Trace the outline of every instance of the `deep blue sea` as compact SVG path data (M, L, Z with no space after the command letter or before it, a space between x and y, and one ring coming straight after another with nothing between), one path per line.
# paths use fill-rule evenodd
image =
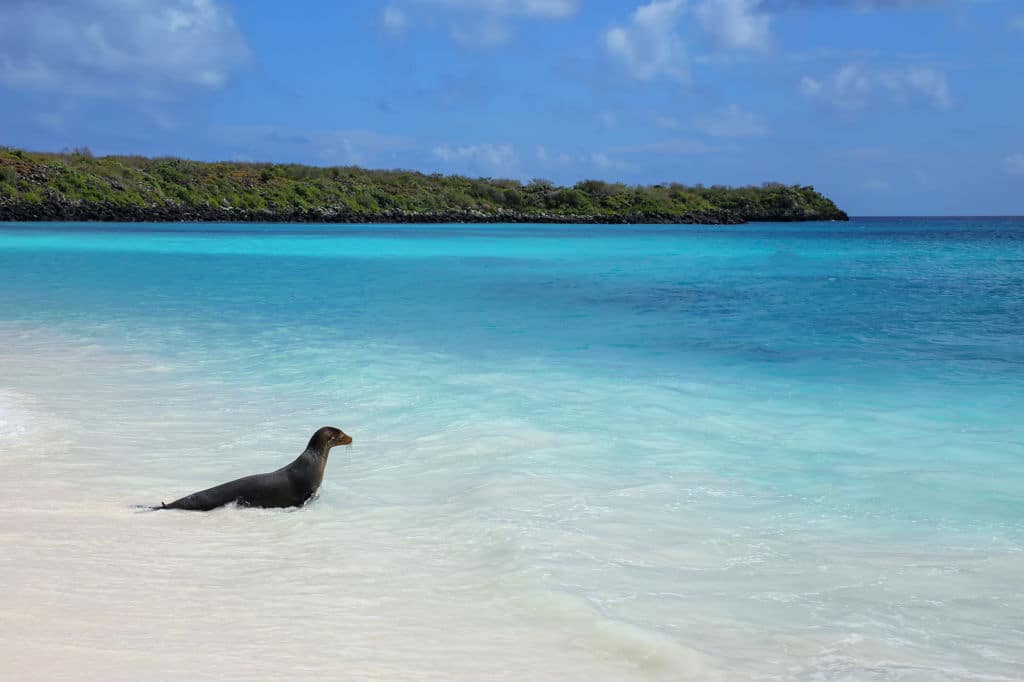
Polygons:
M1024 232L1024 218L893 218L834 223L671 226L430 225L420 226L0 224L0 493L10 506L0 523L0 581L14 598L0 606L0 638L17 650L8 672L60 678L69 666L111 679L200 675L234 651L225 679L282 675L363 679L1017 680L1024 669ZM316 426L341 426L356 443L333 454L319 499L298 512L228 509L208 514L139 514L134 508L290 462Z

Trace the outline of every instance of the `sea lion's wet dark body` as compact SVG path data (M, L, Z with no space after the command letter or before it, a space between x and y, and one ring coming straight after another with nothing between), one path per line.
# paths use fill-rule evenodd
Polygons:
M322 481L331 447L352 443L352 438L335 427L323 427L312 436L305 451L290 464L273 472L248 476L188 495L169 504L164 504L153 509L174 509L198 511L208 511L230 503L255 507L284 507L301 506L315 494Z

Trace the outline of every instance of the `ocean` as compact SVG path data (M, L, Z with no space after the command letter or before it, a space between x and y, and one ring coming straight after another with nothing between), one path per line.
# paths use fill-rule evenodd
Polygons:
M828 223L679 226L433 225L419 226L0 224L0 677L7 679L165 679L599 680L1020 680L1024 664L1024 219L896 219ZM319 497L298 511L223 508L207 514L138 510L211 485L288 464L320 425L339 426L355 443L333 450Z

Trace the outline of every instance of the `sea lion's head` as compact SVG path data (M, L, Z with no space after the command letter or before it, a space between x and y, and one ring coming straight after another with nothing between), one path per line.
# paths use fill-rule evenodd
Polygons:
M351 437L336 427L325 426L317 430L310 439L307 449L326 454L333 446L351 444L353 440Z

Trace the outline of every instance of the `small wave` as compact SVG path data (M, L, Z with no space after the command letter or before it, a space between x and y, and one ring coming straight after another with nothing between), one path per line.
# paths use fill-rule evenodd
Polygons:
M25 399L11 392L0 391L0 447L9 447L25 441L34 429L34 421L31 411L24 407Z

